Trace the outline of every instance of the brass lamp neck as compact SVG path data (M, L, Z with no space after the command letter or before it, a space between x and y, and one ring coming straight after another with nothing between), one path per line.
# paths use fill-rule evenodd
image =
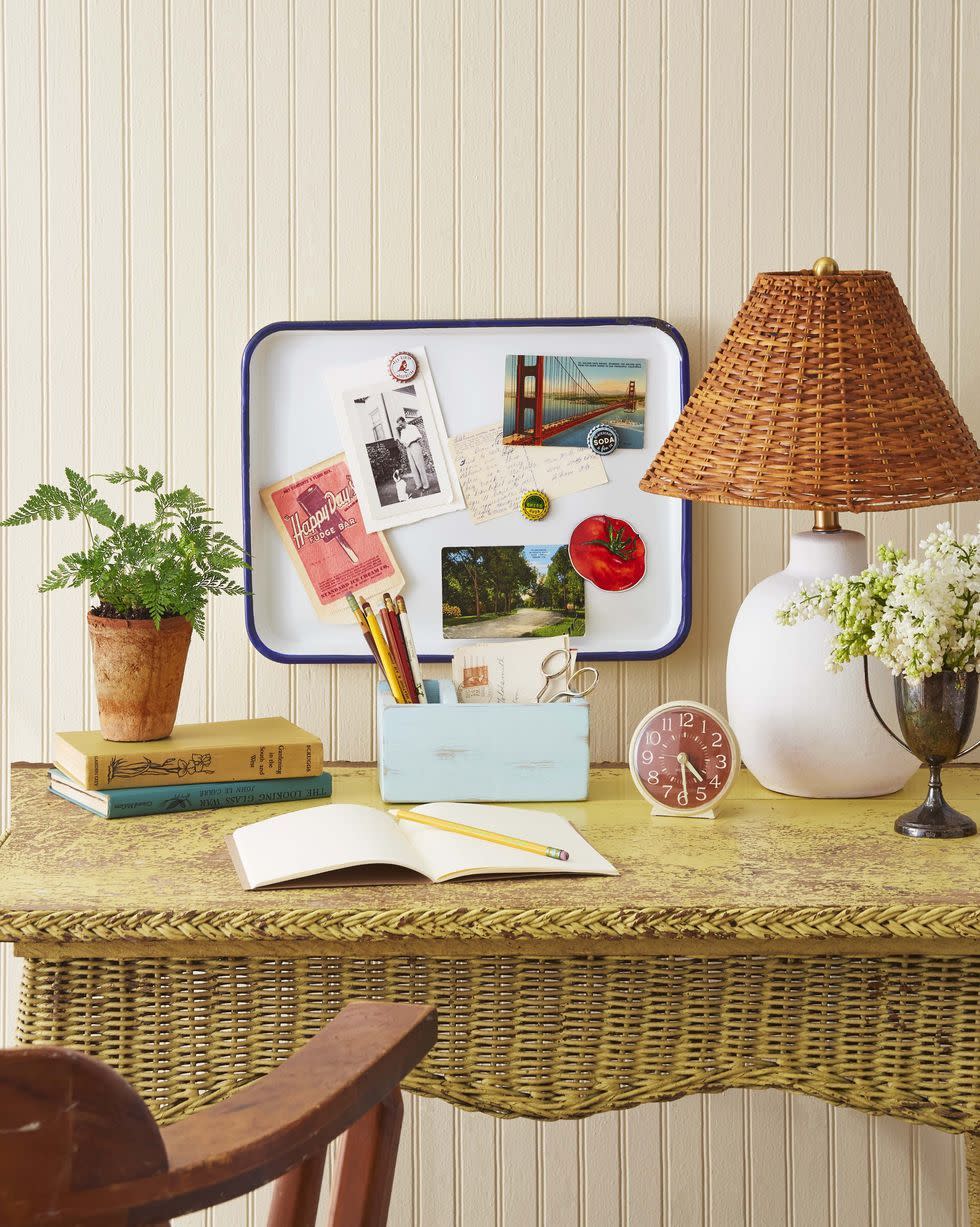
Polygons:
M814 513L813 532L829 533L841 531L838 511L829 509L815 508Z

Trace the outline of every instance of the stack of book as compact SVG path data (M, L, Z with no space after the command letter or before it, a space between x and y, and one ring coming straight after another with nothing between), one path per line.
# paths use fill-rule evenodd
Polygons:
M168 739L136 743L109 742L96 731L58 733L55 737L55 766L49 773L49 791L103 817L114 818L265 803L295 802L330 797L332 784L330 773L323 772L323 747L320 739L279 717L176 726Z

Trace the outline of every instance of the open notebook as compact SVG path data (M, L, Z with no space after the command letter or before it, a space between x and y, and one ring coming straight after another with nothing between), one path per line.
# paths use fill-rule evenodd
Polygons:
M333 803L278 815L237 829L227 837L230 854L245 889L312 885L314 880L327 885L356 885L416 881L440 882L470 876L507 876L573 874L618 875L618 871L587 842L567 820L554 813L477 804L435 803L416 807L421 813L568 850L569 859L564 861L409 822L400 822L384 811L365 806Z

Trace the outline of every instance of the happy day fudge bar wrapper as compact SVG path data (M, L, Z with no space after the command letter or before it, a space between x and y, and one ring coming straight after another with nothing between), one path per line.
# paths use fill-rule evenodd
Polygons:
M318 615L327 622L345 622L353 620L345 597L351 592L372 602L384 592L395 595L405 586L403 576L382 533L366 531L345 455L339 454L259 490L262 502L272 519L294 567Z

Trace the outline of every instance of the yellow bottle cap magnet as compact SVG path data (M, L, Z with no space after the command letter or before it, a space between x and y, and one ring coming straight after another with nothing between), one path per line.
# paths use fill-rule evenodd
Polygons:
M391 378L400 383L407 383L416 377L419 369L418 361L413 354L406 351L400 351L390 357L387 368Z
M548 514L550 507L550 501L547 495L537 490L529 490L522 495L520 502L520 511L525 518L531 521L537 521L542 519Z

